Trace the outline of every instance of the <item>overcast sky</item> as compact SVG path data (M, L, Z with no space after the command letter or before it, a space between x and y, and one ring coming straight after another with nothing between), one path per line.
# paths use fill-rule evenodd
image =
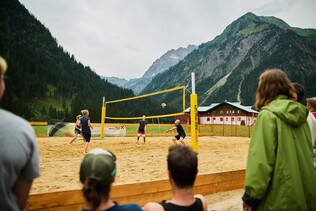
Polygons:
M59 44L85 66L89 66L98 74L104 76L114 76L127 79L139 78L146 72L153 62L169 50L181 47L186 47L190 44L198 45L211 40L221 33L232 22L248 12L252 12L259 16L274 16L280 18L293 27L308 28L316 28L316 0L19 0L24 6L51 31L52 36L56 38Z

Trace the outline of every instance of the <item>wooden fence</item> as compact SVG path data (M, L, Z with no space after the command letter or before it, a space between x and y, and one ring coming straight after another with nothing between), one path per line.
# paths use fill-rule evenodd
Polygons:
M142 206L146 203L151 201L158 202L171 197L171 187L168 180L159 180L155 181L120 185L113 185L111 193L111 199L120 203L126 203L133 202ZM49 193L35 194L30 195L27 206L27 210L46 211L66 211L81 210L84 203L81 190L68 190L70 191L53 192ZM218 192L243 188L245 177L245 169L227 172L221 172L212 174L198 175L194 187L194 192L199 194L206 195L212 194Z

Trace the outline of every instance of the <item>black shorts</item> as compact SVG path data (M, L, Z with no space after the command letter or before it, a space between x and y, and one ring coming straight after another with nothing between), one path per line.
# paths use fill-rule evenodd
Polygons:
M81 134L81 131L77 128L74 129L74 134Z
M88 133L83 132L82 135L85 139L86 142L90 142L91 136L91 132L86 132Z
M186 135L177 135L175 136L176 140L179 140L181 136L184 140L185 136Z

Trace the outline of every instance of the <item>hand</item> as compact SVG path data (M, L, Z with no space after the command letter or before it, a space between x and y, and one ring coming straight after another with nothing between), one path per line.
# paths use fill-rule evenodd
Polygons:
M250 206L245 203L243 203L243 210L246 211L251 211L252 210L251 206Z

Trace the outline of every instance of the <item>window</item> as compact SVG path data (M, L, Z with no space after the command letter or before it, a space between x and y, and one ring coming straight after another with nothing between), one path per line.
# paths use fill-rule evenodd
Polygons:
M215 121L216 119L214 116L213 120Z
M226 117L226 121L228 121L228 117Z
M241 121L241 117L238 117L238 121Z
M223 118L221 116L220 121L223 121Z
M220 114L223 114L223 111L221 109Z
M211 118L207 117L207 121L210 121L210 119Z

